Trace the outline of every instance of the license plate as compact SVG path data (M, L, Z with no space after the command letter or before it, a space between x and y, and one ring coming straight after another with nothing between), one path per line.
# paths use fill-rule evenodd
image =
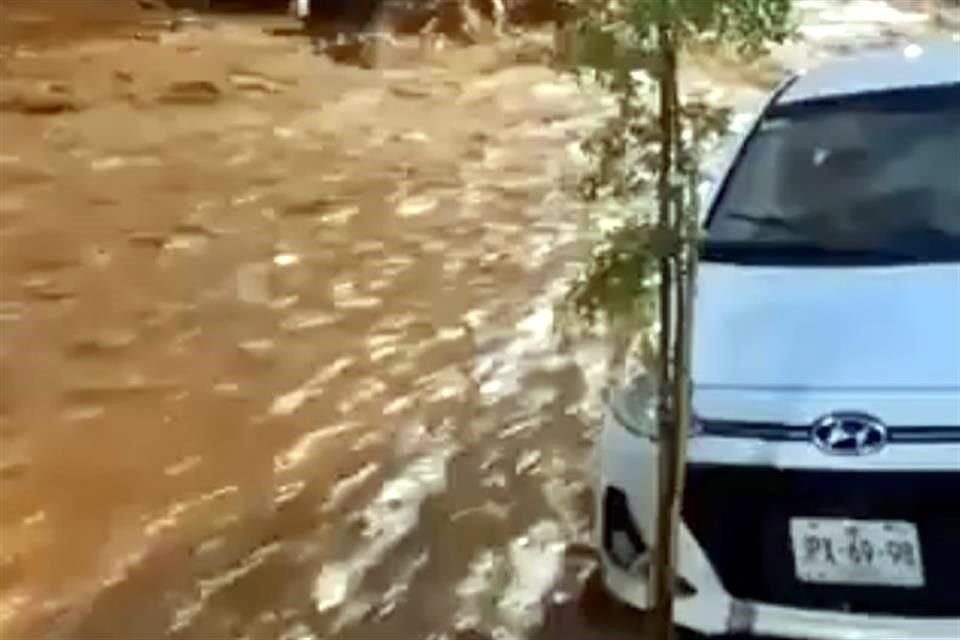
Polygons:
M924 575L917 528L914 524L902 521L871 521L835 519L792 518L789 523L797 579L806 583L915 587L924 586Z

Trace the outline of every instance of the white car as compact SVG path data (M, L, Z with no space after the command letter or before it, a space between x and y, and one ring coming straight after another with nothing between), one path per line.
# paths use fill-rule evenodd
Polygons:
M695 422L692 426L679 541L679 592L675 613L677 625L704 635L754 635L827 640L957 640L960 636L960 43L941 42L850 56L792 78L774 93L730 160L709 201L705 246L697 283L693 365ZM597 531L605 586L619 599L641 609L648 608L650 546L655 539L658 446L650 410L650 383L640 377L612 396L598 448Z

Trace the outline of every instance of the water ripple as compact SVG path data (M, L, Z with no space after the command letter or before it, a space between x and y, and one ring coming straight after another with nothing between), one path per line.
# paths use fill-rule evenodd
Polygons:
M366 572L376 566L386 554L414 529L418 522L420 507L429 496L443 492L446 487L446 464L455 451L449 447L440 447L410 463L400 475L385 483L376 497L360 515L364 526L360 536L365 543L352 556L326 565L314 581L312 596L316 610L322 613L342 607L357 589Z

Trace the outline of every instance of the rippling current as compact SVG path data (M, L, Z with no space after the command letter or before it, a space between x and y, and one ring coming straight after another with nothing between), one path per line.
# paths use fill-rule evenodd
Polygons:
M589 345L566 353L551 338L558 283L576 253L580 212L560 188L574 165L571 148L606 105L540 64L524 63L524 52L545 46L537 34L464 49L429 51L411 40L384 47L376 72L341 66L314 56L306 42L267 36L256 22L230 20L180 32L79 40L52 49L2 48L3 91L18 97L0 116L0 632L9 638L298 640L618 638L643 623L629 614L591 614L599 605L580 591L593 565L568 549L588 540L590 451L604 351ZM690 70L689 84L709 84L719 99L752 109L765 86L706 67ZM874 31L914 24L899 12Z

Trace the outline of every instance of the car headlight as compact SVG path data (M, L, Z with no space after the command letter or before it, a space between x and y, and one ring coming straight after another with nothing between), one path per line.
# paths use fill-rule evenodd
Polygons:
M655 440L659 438L659 428L657 418L657 385L653 376L641 374L619 387L612 393L608 402L607 410L615 421L625 429L636 435ZM689 438L698 435L701 431L701 422L694 417L688 431Z

